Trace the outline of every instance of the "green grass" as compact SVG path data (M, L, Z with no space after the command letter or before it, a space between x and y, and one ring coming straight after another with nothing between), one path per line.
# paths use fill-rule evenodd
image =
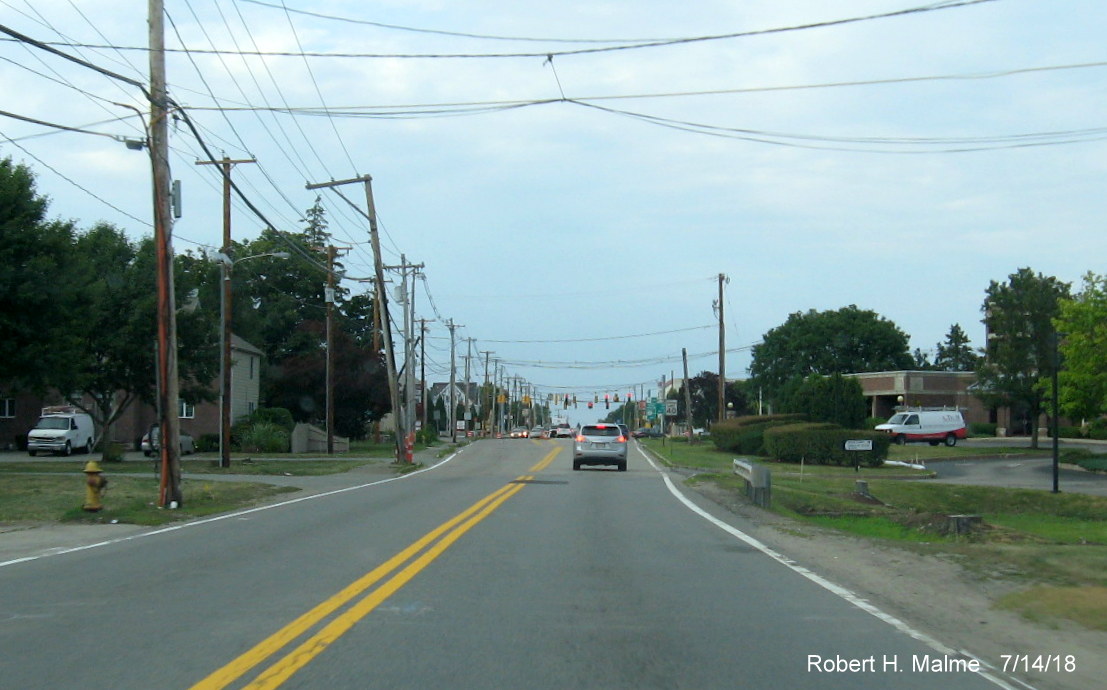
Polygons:
M1087 628L1107 632L1107 587L1088 586L1074 587L1040 586L1010 594L998 600L998 607L1014 611L1030 620L1054 627L1062 620L1072 621L1080 624Z
M805 467L766 462L772 472L772 510L806 525L830 529L868 539L952 557L981 579L1000 578L1022 586L996 603L1033 621L1052 626L1075 622L1093 630L1107 630L1107 498L1082 494L938 483L925 480L905 481L910 474L883 472L889 468L863 468L860 474L849 468L816 465ZM733 474L730 455L707 447L656 443L647 445L658 448L668 464L705 469L687 482L712 482L731 493L744 493L744 482ZM948 515L973 514L982 516L982 527L968 535L949 535ZM936 455L971 457L966 448L926 447L918 449ZM867 480L870 499L856 494L857 479ZM987 454L1011 450L991 448ZM913 471L915 477L925 477L928 473ZM914 451L911 446L893 451Z
M257 483L187 480L182 481L183 507L177 510L158 509L158 483L152 478L109 476L109 483L102 501L105 509L96 513L85 512L82 508L85 496L83 476L6 475L0 483L0 522L43 522L100 523L118 522L142 525L158 525L227 511L251 505L297 489Z
M237 457L232 456L230 468L219 468L217 457L190 456L181 460L182 474L227 474L313 476L346 472L352 469L370 464L386 464L392 457L380 458L357 457L321 460L315 455L301 460L295 456L286 455L253 458ZM0 463L0 474L9 473L81 473L87 460ZM116 463L100 463L107 477L113 474L152 474L155 469L155 462L152 458L139 461L129 460Z
M1103 546L1107 545L1107 523L1103 520L1094 520L1060 516L1036 514L998 514L989 516L989 522L1020 532L1033 535L1051 543L1062 544L1093 544Z

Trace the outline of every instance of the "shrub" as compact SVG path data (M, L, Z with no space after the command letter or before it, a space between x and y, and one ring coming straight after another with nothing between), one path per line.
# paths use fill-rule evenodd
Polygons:
M417 441L428 447L435 446L438 442L438 435L437 428L432 425L427 425L417 432Z
M290 447L290 433L279 425L267 422L257 422L251 424L242 433L239 439L240 446L243 451L254 452L288 452Z
M253 423L261 422L274 424L284 429L290 433L294 430L295 422L290 411L284 408L266 408L262 407L255 410L247 419L248 422Z
M217 433L205 433L195 440L195 450L198 452L214 452L219 450L220 442L220 435Z
M995 437L998 425L994 423L971 423L969 426L969 431L971 435L976 436Z
M719 450L748 455L765 455L764 434L766 430L781 425L803 421L807 418L801 414L779 414L775 415L746 416L715 423L711 429L711 439Z
M1084 433L1082 428L1077 426L1060 426L1058 429L1058 438L1065 438L1076 439L1084 437Z
M862 431L846 429L827 423L805 423L776 427L765 432L765 448L771 456L785 462L797 462L804 461L819 464L829 464L846 466L863 465L874 467L880 466L887 457L891 437L883 433L872 431ZM873 451L845 451L846 440L872 440Z

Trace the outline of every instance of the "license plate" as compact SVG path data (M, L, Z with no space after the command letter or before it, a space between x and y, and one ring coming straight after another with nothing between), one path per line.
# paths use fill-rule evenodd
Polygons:
M607 443L599 442L592 442L589 447L592 449L607 449L608 445Z

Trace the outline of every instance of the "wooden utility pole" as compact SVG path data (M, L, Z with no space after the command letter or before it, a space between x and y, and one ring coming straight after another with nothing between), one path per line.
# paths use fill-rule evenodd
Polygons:
M447 325L451 335L449 404L448 418L450 426L451 441L456 443L456 401L455 397L456 375L456 367L455 350L456 346L455 331L457 327L450 318Z
M484 377L484 395L482 395L482 415L485 419L483 433L486 437L490 433L492 424L494 403L494 394L490 385L489 372L489 357L494 351L477 351L481 354L485 354Z
M326 248L327 254L327 284L325 290L326 316L326 355L325 380L327 451L327 455L333 455L334 449L334 354L333 324L335 295L334 265L336 256L336 247L329 244Z
M394 351L386 295L383 262L380 247L375 206L372 193L371 176L367 175L354 179L306 185L307 189L329 188L357 182L364 182L367 205L367 213L369 220L371 245L374 253L375 284L376 300L380 306L380 320L385 352L390 398L395 430L395 449L397 462L406 462L405 443L405 434Z
M168 158L168 101L166 89L164 34L164 0L149 0L148 11L150 57L150 133L157 284L157 306L159 449L161 464L161 476L159 486L159 506L177 508L182 505L180 456L178 395L179 391L173 274L172 228L170 191L171 179Z
M220 468L230 468L230 434L232 418L232 367L231 358L232 312L231 249L232 245L231 232L231 170L233 165L247 163L256 163L256 159L247 159L233 160L225 156L221 161L196 161L196 165L220 165L223 177L223 238L222 253L228 261L219 261L222 286L221 354L220 452Z
M718 312L719 324L718 328L719 334L719 354L718 407L717 420L722 421L726 419L725 395L726 382L725 351L724 299L723 292L724 282L728 280L726 274L720 273L718 277Z
M683 388L686 406L686 414L687 432L690 443L694 442L692 407L687 352L687 348L682 348L683 367L684 375Z

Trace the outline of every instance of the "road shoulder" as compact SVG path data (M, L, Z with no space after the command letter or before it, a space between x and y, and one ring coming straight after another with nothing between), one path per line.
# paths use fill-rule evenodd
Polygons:
M1002 671L1005 655L1074 655L1078 664L1074 673L1014 674L1039 689L1081 689L1099 686L1107 673L1107 663L1102 652L1107 645L1107 635L1074 625L1056 629L1033 623L1013 613L993 608L992 602L1007 593L1025 585L1008 579L971 574L949 556L918 552L890 543L877 543L790 520L758 508L711 482L698 482L692 487L697 493L744 520L743 531L750 530L750 535L827 579L846 588L883 610L954 649L965 651Z

